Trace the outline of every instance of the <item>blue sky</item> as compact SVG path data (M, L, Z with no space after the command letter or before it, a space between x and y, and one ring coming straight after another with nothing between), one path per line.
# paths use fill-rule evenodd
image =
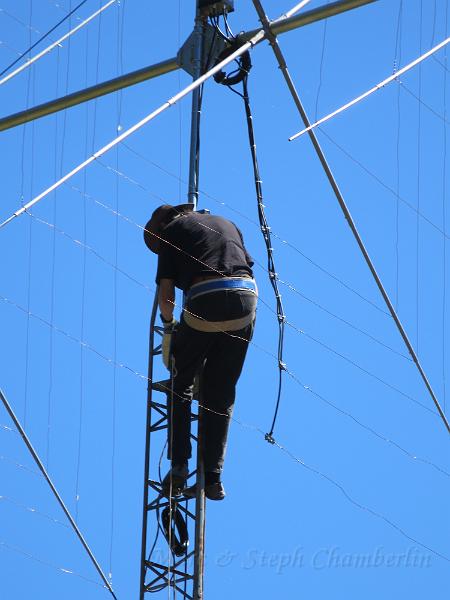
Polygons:
M276 315L265 266L265 250L259 229L243 107L237 96L211 82L206 85L202 121L200 205L237 222L257 263L255 270L261 297L254 340L240 381L225 470L226 502L207 506L206 598L357 598L443 598L450 557L448 503L450 468L447 434L375 286L306 136L290 144L287 139L302 126L269 47L264 43L253 50L250 89L267 216L274 233L274 252L287 319L285 358L288 367L275 437L285 451L264 441L273 413L277 389ZM138 597L148 331L156 261L143 244L141 227L159 203L185 201L190 111L189 97L80 174L0 232L2 263L0 315L2 336L0 383L121 600ZM324 126L317 134L367 247L443 407L448 408L449 360L448 216L447 100L450 96L446 50ZM447 0L383 1L279 37L290 69L309 114L320 117L368 89L447 36ZM87 558L5 412L0 409L0 573L4 598L106 598L108 594ZM193 25L193 2L147 3L123 0L57 50L0 88L3 116L175 55ZM1 220L190 82L188 75L180 71L6 132L0 136L2 185ZM3 1L0 8L0 65L5 67L76 3L68 0ZM257 27L252 3L238 1L230 22L234 32ZM265 0L265 9L272 19L289 6ZM102 3L91 0L79 11L80 19L93 13ZM152 461L158 463L163 437L154 437ZM164 557L168 546L159 541L156 551ZM161 364L156 375L166 377Z

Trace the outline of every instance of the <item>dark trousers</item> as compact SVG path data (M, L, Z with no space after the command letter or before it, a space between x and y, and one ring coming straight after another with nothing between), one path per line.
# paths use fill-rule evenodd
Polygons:
M203 456L205 471L221 473L223 467L230 419L232 415L235 397L235 387L241 373L250 339L253 331L253 323L243 329L227 333L221 332L200 332L189 327L182 319L172 339L172 354L174 359L173 380L173 394L168 394L168 405L169 421L168 438L169 456L174 464L181 464L187 461L191 456L190 426L194 379L203 366L201 381L200 402L204 408L202 412ZM240 318L254 311L256 306L256 296L250 292L244 292L232 290L206 294L190 301L186 307L192 314L210 321L223 321Z

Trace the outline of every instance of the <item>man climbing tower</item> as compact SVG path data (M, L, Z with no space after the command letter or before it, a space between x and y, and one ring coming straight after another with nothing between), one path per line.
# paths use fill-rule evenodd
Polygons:
M192 212L192 205L163 205L155 210L144 231L144 240L149 249L159 255L156 282L159 286L158 301L164 328L163 359L171 374L171 391L168 395L168 456L171 461L171 469L162 482L163 495L179 496L182 492L187 496L195 496L196 486L185 488L188 471L188 461L191 456L190 427L194 380L203 366L201 382L203 447L206 498L219 501L226 496L221 479L229 425L235 398L235 387L240 375L253 329L257 300L257 289L252 270L253 262L245 248L241 232L233 223L219 216ZM185 293L180 323L174 319L175 286Z

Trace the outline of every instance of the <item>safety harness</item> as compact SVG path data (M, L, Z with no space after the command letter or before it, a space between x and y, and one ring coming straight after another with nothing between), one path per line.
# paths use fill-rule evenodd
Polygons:
M218 279L213 279L197 283L192 286L186 296L186 304L191 300L202 295L228 290L232 290L251 291L257 298L258 294L257 286L254 279L239 277L225 277ZM198 331L205 332L214 332L237 331L243 329L252 323L255 318L255 309L241 318L223 321L208 321L198 317L188 310L185 305L183 312L183 317L186 324L190 327Z

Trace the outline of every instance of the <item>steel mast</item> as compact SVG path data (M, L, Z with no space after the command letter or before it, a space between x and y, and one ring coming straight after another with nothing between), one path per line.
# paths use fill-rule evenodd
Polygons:
M162 334L161 329L155 325L158 305L158 288L155 295L150 322L146 436L141 563L140 600L143 600L147 592L160 591L172 586L184 598L203 600L204 545L205 523L204 471L201 451L201 408L198 409L198 415L193 415L193 420L197 420L197 437L192 436L197 448L197 466L196 471L197 497L191 500L183 499L173 499L169 501L162 497L159 483L151 473L152 469L150 457L152 432L168 429L168 403L162 404L153 401L153 392L163 392L169 399L170 382L153 383L154 358L161 353L160 346L155 345L155 334ZM198 201L200 145L200 128L202 93L202 88L196 88L192 95L188 196L188 202L196 210ZM184 48L180 52L180 62L188 61L191 65L185 65L195 81L202 74L207 18L208 13L201 10L201 0L196 0L196 12L194 29ZM148 554L152 533L161 527L161 508L162 514L163 526L170 549L166 564L155 562ZM190 548L189 531L194 529L193 549ZM157 522L149 523L149 512L156 514ZM151 490L157 494L156 498L149 504L149 494ZM156 422L152 423L152 413L157 415ZM193 558L193 571L188 561ZM150 572L152 574L150 581L146 581ZM190 509L195 501L195 511ZM170 565L171 553L174 565ZM180 547L175 544L181 542ZM192 586L192 591L187 589Z

